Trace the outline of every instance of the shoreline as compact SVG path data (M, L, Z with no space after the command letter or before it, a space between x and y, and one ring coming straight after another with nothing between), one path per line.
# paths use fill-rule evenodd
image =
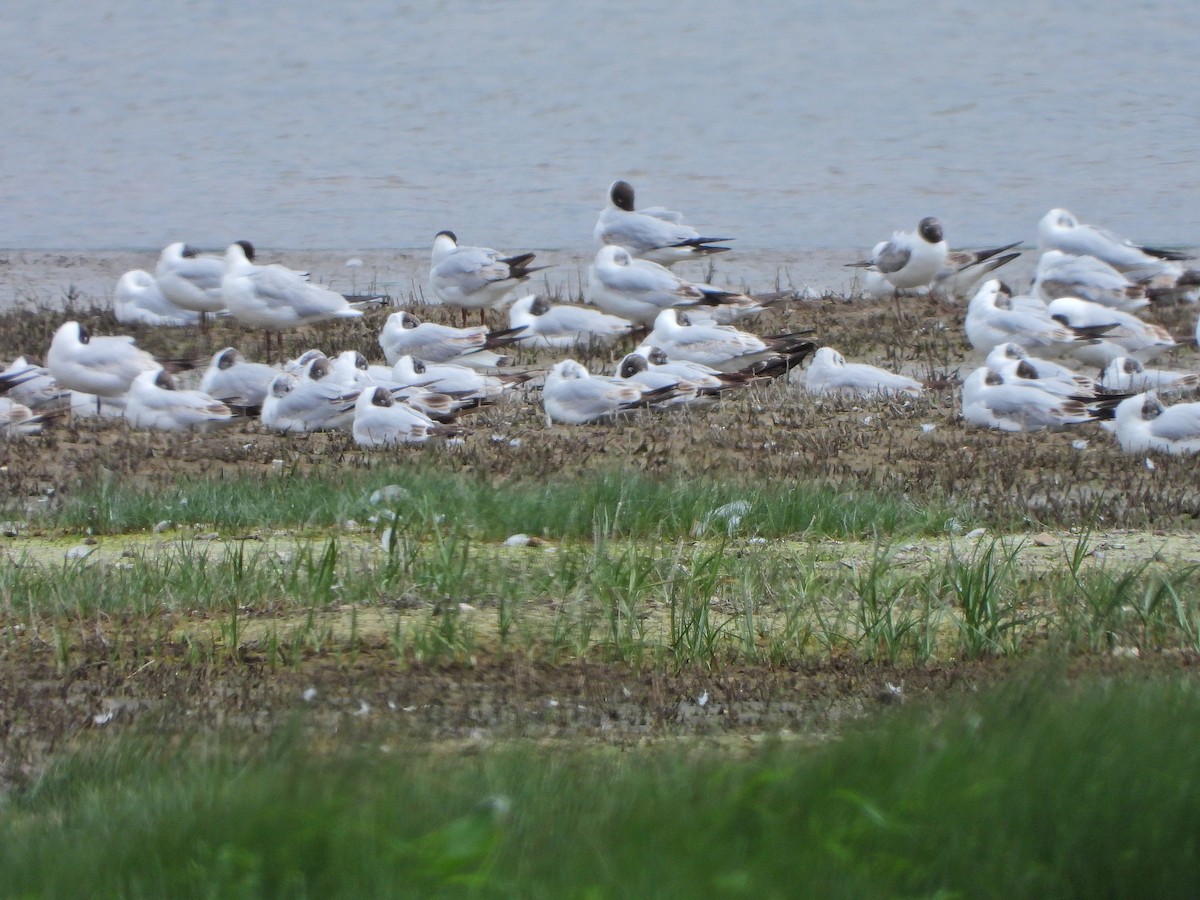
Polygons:
M0 313L31 304L60 310L70 298L100 304L110 300L118 278L132 268L153 272L159 251L93 250L83 248L66 250L0 249ZM858 271L845 265L868 255L870 248L757 250L736 250L711 257L711 281L716 285L759 292L790 288L805 296L856 296ZM312 280L345 293L376 292L390 296L401 306L428 293L429 250L423 249L280 249L263 246L260 259L311 272ZM595 251L587 248L536 251L539 262L550 266L528 282L529 291L541 291L572 298L579 296ZM1006 280L1023 285L1031 281L1037 254L1031 247L1001 271ZM673 271L692 281L710 280L709 260L678 264ZM361 260L362 266L346 266L351 259Z

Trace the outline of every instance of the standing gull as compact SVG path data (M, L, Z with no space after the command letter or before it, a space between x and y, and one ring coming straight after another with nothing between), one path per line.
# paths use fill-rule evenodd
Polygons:
M714 245L733 239L701 236L697 230L683 223L681 213L658 207L635 210L634 188L627 181L619 180L613 182L608 191L608 204L601 212L594 230L594 240L603 245L618 245L627 248L633 255L668 266L681 260L692 259L725 251L732 248Z
M878 243L874 248L870 259L847 264L853 267L874 267L897 291L930 286L946 261L947 249L940 221L933 217L926 217L921 220L915 232L895 232L890 240Z
M453 231L441 231L435 236L431 256L430 289L442 304L459 308L462 313L462 325L466 325L468 310L479 310L482 325L485 310L498 306L510 291L544 266L529 266L536 254L529 252L503 258L495 249L460 245Z
M362 317L361 304L350 304L343 295L307 281L303 275L278 264L260 266L253 264L254 248L249 242L239 241L230 245L225 254L225 267L221 282L225 302L231 314L248 327L263 329L266 335L268 360L270 356L270 332L277 332L279 348L282 354L282 330L336 318Z

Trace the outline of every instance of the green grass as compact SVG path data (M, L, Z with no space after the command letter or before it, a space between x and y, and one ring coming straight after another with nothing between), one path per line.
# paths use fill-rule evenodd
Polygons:
M1200 566L1071 562L1063 566L1025 565L1023 545L998 541L950 545L937 554L896 566L897 546L880 543L865 557L840 556L819 544L732 541L726 538L664 542L604 538L549 547L511 547L474 540L455 527L397 528L386 551L372 535L273 544L172 541L145 553L57 562L22 559L0 569L0 613L7 624L60 629L63 666L71 660L72 633L108 632L117 648L131 644L126 632L172 620L155 645L173 636L208 654L266 651L268 663L297 662L303 649L342 649L359 639L390 644L399 659L416 664L469 661L477 654L556 663L583 658L672 671L735 664L789 664L850 653L866 661L906 664L955 658L1018 656L1046 643L1073 652L1200 650ZM23 631L0 631L0 647L21 645Z
M0 866L7 896L238 897L515 896L527 897L874 896L981 897L1193 896L1200 871L1200 693L1190 679L1137 676L1071 686L1055 674L1043 674L937 710L905 709L819 748L773 742L743 758L679 747L597 752L577 745L511 745L468 756L392 743L386 734L357 730L315 751L301 721L288 738L169 741L142 734L78 752L8 802L0 827Z
M859 536L871 533L945 533L956 514L952 508L919 506L903 498L860 492L846 493L818 486L757 481L729 482L659 478L617 472L560 478L547 483L517 481L497 483L472 475L406 468L281 473L270 478L184 480L169 489L135 490L102 480L75 490L60 512L44 521L56 527L110 535L148 530L161 521L230 530L295 527L324 528L393 510L405 525L429 528L438 523L454 524L478 539L497 540L517 532L559 539L591 538L597 531L610 536L678 538L701 531L759 535ZM371 494L392 484L400 488L393 499L372 505Z

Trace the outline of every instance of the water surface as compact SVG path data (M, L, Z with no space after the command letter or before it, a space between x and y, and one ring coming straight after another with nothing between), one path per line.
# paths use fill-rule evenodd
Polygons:
M216 249L241 236L279 247L427 247L434 231L452 227L468 242L513 248L586 248L607 184L617 176L633 180L642 202L682 208L698 226L736 237L743 248L862 247L930 212L941 217L954 246L1032 240L1037 218L1057 204L1146 242L1199 244L1200 5L1169 3L1028 4L1023 11L953 0L899 6L868 2L661 5L627 2L349 2L336 7L312 0L164 3L122 0L93 5L57 0L15 0L0 19L5 125L0 131L0 247L156 248L179 238Z

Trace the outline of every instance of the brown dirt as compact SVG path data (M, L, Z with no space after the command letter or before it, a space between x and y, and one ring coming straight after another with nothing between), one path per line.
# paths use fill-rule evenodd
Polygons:
M932 388L921 400L856 402L811 400L792 379L728 396L712 409L637 416L623 423L576 427L546 425L535 388L463 419L468 431L460 443L366 453L355 448L348 434L273 435L250 422L200 436L133 433L121 422L80 421L53 425L41 438L0 445L8 495L29 498L64 492L105 469L122 481L155 486L188 476L268 473L279 468L365 467L411 460L497 479L540 478L593 469L626 468L667 475L773 478L904 495L917 502L950 501L995 524L1035 523L1071 527L1087 520L1102 528L1191 529L1200 513L1200 472L1191 459L1156 458L1152 469L1140 458L1126 456L1097 424L1066 432L1016 435L969 428L959 420L955 374L972 366L961 333L962 310L923 299L905 300L901 320L892 305L831 299L797 303L754 324L763 333L812 327L819 342L838 347L850 358L886 363L927 380ZM253 344L232 325L221 324L206 343L194 332L162 329L138 334L139 343L160 356L193 358L205 363L210 350L237 342L254 354ZM380 355L374 340L383 316L288 335L289 353L317 344L331 353L354 347L373 360ZM31 346L43 349L64 313L0 315L0 359ZM1191 308L1167 308L1156 316L1178 334L1190 330ZM104 313L77 311L98 334L123 331ZM584 357L594 369L619 357L620 351ZM524 355L518 364L543 367L553 358ZM1169 362L1181 367L1198 365L1192 350ZM425 310L424 315L446 318L444 310Z

